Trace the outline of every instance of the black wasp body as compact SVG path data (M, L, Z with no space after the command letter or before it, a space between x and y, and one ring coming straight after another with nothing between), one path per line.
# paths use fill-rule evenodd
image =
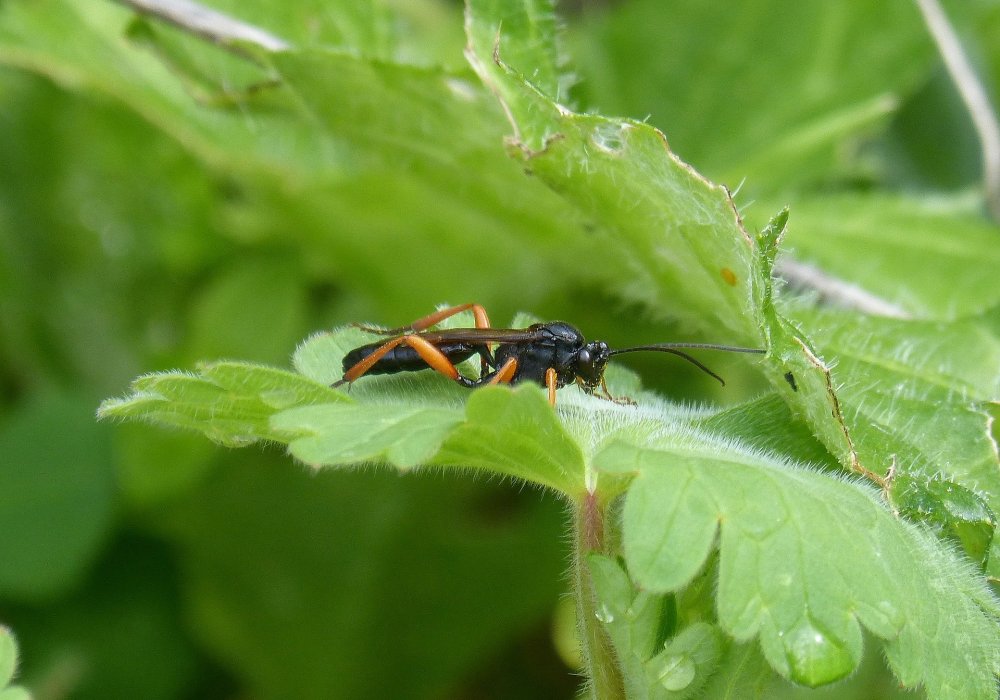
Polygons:
M515 384L526 381L546 386L546 375L551 368L555 373L558 389L580 378L585 381L595 379L594 386L598 385L607 359L608 346L602 342L587 343L581 332L567 322L537 323L525 329L454 329L449 331L422 333L421 337L431 343L454 366L478 354L488 369L476 380L459 375L456 381L470 388L490 383L504 366L513 361L516 367L505 383ZM364 374L389 374L423 370L433 368L417 348L401 342L387 351L366 370ZM345 374L386 345L385 340L356 348L344 356L343 365ZM489 339L499 337L505 339L492 341L498 343L496 350L491 352ZM477 340L448 340L453 337L465 337L473 335ZM517 336L511 341L509 331ZM595 367L595 359L602 361Z
M695 343L666 343L611 350L604 341L587 341L576 327L561 321L534 324L524 329L490 329L485 310L477 304L467 304L442 310L404 327L389 330L361 327L367 331L393 338L357 347L343 358L344 377L333 386L350 383L367 374L387 374L432 369L469 388L498 383L516 384L527 381L547 387L550 404L555 405L555 390L575 382L591 395L600 389L604 397L611 398L604 381L604 370L612 355L638 351L656 351L670 353L684 358L721 382L721 378L697 360L679 349L710 349L762 354L758 349ZM476 327L430 331L426 329L459 312L472 309L476 319ZM478 354L482 372L478 378L472 379L458 372L456 365Z
M363 373L367 375L379 375L426 370L432 368L414 347L402 343L392 348ZM487 358L488 345L465 342L440 342L434 346L455 366L477 354ZM368 358L386 344L384 340L354 348L343 357L343 366L345 374L353 367Z
M531 342L501 345L495 350L495 367L502 367L512 359L516 361L516 369L510 380L512 384L524 381L529 381L545 386L549 372L554 373L556 387L560 388L578 380L591 391L600 384L609 355L606 342L587 342L580 331L568 323L557 321L536 324L526 329L535 336Z

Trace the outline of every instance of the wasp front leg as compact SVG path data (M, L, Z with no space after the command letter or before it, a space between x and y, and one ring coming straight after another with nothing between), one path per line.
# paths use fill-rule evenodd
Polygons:
M600 382L600 394L595 389L595 387L589 386L583 382L583 380L578 377L576 381L582 390L586 393L601 399L610 401L618 405L631 406L637 406L637 402L627 396L622 396L616 397L611 394L607 387L605 380L602 375Z

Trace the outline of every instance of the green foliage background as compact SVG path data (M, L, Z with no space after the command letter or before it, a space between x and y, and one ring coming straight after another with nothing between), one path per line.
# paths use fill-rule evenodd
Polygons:
M565 173L532 169L504 146L512 129L496 97L467 63L461 6L443 2L219 2L212 5L279 35L297 47L263 68L112 3L77 0L6 0L0 6L0 619L16 631L22 652L21 680L40 697L569 697L575 682L554 650L552 624L566 581L565 507L541 492L434 472L308 471L271 446L229 452L187 433L93 422L94 408L140 373L225 357L285 366L297 344L310 333L360 319L397 326L444 302L480 301L502 325L519 310L575 322L588 334L620 345L669 339L745 342L755 332L699 277L679 295L644 265L660 251L617 244L617 229L641 228L645 210L614 187L660 180L659 172L608 168L570 174L564 189L549 187ZM792 210L785 246L799 257L879 294L919 320L893 323L801 308L798 318L847 373L876 369L886 385L910 387L914 421L940 406L939 433L916 430L891 448L934 464L939 455L960 456L971 480L994 469L987 433L967 441L981 415L951 408L955 391L997 400L1000 248L975 186L980 171L975 140L914 7L905 3L801 3L638 0L566 9L561 55L541 64L531 46L502 56L545 94L578 111L646 119L664 132L673 151L714 182L741 189L735 200L751 232L787 204ZM645 382L673 398L735 402L765 392L765 382L732 359L712 364L730 380L724 393L686 368L636 358ZM707 418L761 447L781 451L784 438L801 460L835 462L801 419L773 401L776 410ZM948 8L990 87L1000 71L1000 11L993 2L966 2ZM769 696L888 697L896 683L873 658L847 684L823 691L775 687ZM874 423L897 407L849 385L842 398ZM520 137L531 149L545 146L545 102L538 102ZM779 416L782 429L757 430L761 415ZM859 447L881 455L877 434ZM612 154L621 135L608 131L604 143Z

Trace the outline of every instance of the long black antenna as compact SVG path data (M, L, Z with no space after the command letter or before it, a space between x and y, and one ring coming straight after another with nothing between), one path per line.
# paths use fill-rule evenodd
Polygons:
M624 348L610 351L609 356L632 352L647 351L663 352L673 354L686 360L717 380L721 385L725 385L724 379L695 358L678 348L693 349L701 349L756 354L766 354L765 350L760 349L705 343L662 343Z

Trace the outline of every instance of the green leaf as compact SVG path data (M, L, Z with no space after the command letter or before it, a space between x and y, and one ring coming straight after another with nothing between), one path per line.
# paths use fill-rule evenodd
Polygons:
M665 593L683 588L697 573L719 538L718 620L721 627L738 641L758 637L769 664L784 676L813 687L847 676L861 657L862 625L882 641L891 667L904 686L924 685L930 698L993 698L997 691L995 676L1000 669L1000 628L997 601L959 558L914 526L894 518L877 502L875 493L856 484L748 454L720 452L716 457L677 447L641 448L617 443L596 458L603 470L636 475L623 507L624 550L630 574L644 591Z
M723 636L716 627L703 623L696 623L683 629L665 645L663 650L648 662L646 672L647 684L655 687L654 682L658 682L665 691L664 697L692 696L697 693L707 674L717 666L723 645Z
M895 476L891 485L893 502L900 514L931 526L939 536L950 538L957 542L974 562L987 562L990 557L990 547L995 535L996 517L983 498L975 493L943 478L919 479L904 475Z
M976 473L972 479L953 479L969 489L994 490L989 474L998 474L996 452L990 451L981 412L967 404L943 377L915 384L900 401L918 400L915 425L913 411L890 408L890 389L899 378L850 368L837 351L852 352L847 346L833 348L808 332L824 324L789 320L784 306L777 308L770 276L789 214L784 210L753 238L744 229L726 190L702 179L668 150L664 136L648 125L571 112L539 94L484 41L490 27L488 10L472 1L467 21L478 73L497 91L512 121L521 156L539 176L568 201L606 227L607 251L602 264L627 283L616 282L620 293L658 307L672 306L683 320L737 342L770 350L763 369L774 387L845 468L880 482L895 462L905 471L923 473L928 479L945 462ZM927 374L919 365L910 369L895 348L885 343L870 359L882 367L897 367L905 374ZM989 350L989 360L975 364L979 376L995 386L995 349L982 337L978 343ZM893 338L896 348L920 342L910 326ZM949 427L935 415L931 406L946 401L953 421ZM851 326L882 326L882 320L849 319ZM889 337L887 329L879 328L870 337ZM934 358L914 355L916 362L930 364ZM913 448L914 439L928 443Z
M609 11L591 11L569 37L581 77L577 92L587 107L604 113L649 116L651 122L665 130L675 151L715 180L735 187L745 180L750 191L808 188L813 179L823 179L851 166L853 139L886 123L901 98L921 82L933 58L933 49L915 6L864 0L847 4L807 3L777 4L768 0L743 1L736 12L731 6L687 0L664 5L656 0L639 0Z
M516 640L535 637L562 593L567 547L561 533L565 507L551 499L469 480L429 475L422 477L369 470L326 470L314 473L275 463L251 451L232 454L204 486L167 515L160 530L177 550L187 594L186 619L203 647L255 697L378 698L433 697L462 684Z
M182 250L198 261L190 246L233 241L266 256L301 253L311 280L335 281L349 305L367 295L354 314L340 310L338 320L396 314L411 318L423 313L429 300L464 298L470 291L509 314L565 287L566 277L592 277L592 270L565 256L566 246L579 246L579 220L573 212L503 153L503 111L462 60L461 16L457 8L430 0L361 9L351 2L320 10L295 4L279 14L265 3L243 3L233 10L240 20L271 19L298 48L263 58L269 69L252 66L258 81L280 81L282 85L230 96L230 106L201 104L172 64L121 37L133 14L113 3L52 0L43 7L20 3L5 6L0 18L0 63L38 73L72 90L104 96L111 117L145 129L139 148L154 140L156 148L188 160L183 167L202 176L204 221L186 224L178 232L164 222L166 246ZM198 53L200 68L221 85L248 83L231 65L233 57L182 36L175 53ZM95 153L120 155L125 181L136 149L118 147L106 130L92 136ZM96 186L84 176L92 169L84 161L78 179L96 190L83 197L115 204L134 195ZM134 214L97 227L130 234L146 212L139 206ZM146 226L123 238L141 251L146 244ZM172 191L153 196L141 191L169 214ZM421 35L448 37L444 42L418 48L413 42ZM263 333L251 347L274 348L278 341ZM56 177L54 188L74 201L78 194ZM34 226L35 206L25 212L25 225ZM523 252L517 265L509 266L511 249ZM152 20L159 37L174 31ZM429 266L451 271L446 275L424 273ZM79 133L79 120L66 119L65 126ZM220 345L233 339L215 335L206 339ZM287 328L284 318L268 319L280 330ZM297 292L284 289L274 305ZM196 270L195 278L211 276L212 270ZM353 45L371 38L378 47ZM142 280L164 278L155 270ZM254 315L249 304L237 316Z
M0 689L5 688L12 680L17 667L18 655L18 649L16 640L13 634L7 627L0 625Z
M192 302L190 314L191 339L188 352L193 358L220 357L238 357L255 361L275 363L287 359L288 350L307 329L305 321L305 291L302 282L302 271L287 261L271 258L266 260L242 259L234 266L217 275Z
M488 387L471 392L430 372L414 377L366 377L352 385L351 391L360 403L343 406L319 406L278 414L271 423L278 432L304 432L309 436L292 441L290 448L293 454L311 465L335 465L374 460L382 455L392 465L404 468L424 464L482 469L554 488L560 494L578 494L584 487L583 456L538 389L529 385L512 392L506 387ZM323 381L341 378L343 355L352 348L371 340L371 336L353 327L314 336L297 349L294 362L299 371Z
M126 533L107 550L83 585L51 605L16 608L9 613L24 643L23 682L41 690L48 678L72 679L72 696L84 700L141 697L150 700L171 700L191 689L199 678L196 646L178 600L178 576L173 545L133 534Z
M537 387L490 387L470 392L429 371L410 376L363 377L351 386L352 401L321 383L341 376L343 353L372 336L352 327L314 336L297 349L294 364L311 378L234 363L205 367L201 384L213 379L207 403L219 401L219 391L240 389L248 402L253 388L270 397L268 425L257 424L261 438L290 442L291 453L312 465L342 466L360 463L387 463L406 469L420 464L480 469L547 486L576 500L591 492L604 503L622 491L635 473L624 510L625 550L630 572L647 599L605 600L637 615L615 640L631 649L644 684L655 682L666 692L685 693L706 683L721 652L714 634L699 626L658 651L649 646L660 635L662 594L683 589L703 566L723 519L718 610L720 628L740 642L759 636L767 662L784 676L809 685L820 685L848 675L860 662L862 625L884 641L891 665L904 685L926 685L937 699L953 681L947 669L965 662L961 690L977 698L993 683L994 652L1000 648L996 603L950 552L888 514L868 491L827 475L803 471L726 444L696 429L724 429L731 436L739 425L775 425L790 415L783 405L764 400L714 416L676 411L641 393L638 407L621 407L565 388L554 413ZM983 549L991 530L974 529L987 513L944 488L929 511L950 534ZM933 632L938 614L951 616L979 642ZM803 435L782 443L760 443L772 449L782 446L793 456L816 445ZM841 550L844 542L851 542L853 555L830 560L825 553ZM184 405L192 400L182 392L175 396ZM711 475L725 464L725 479Z
M348 400L342 394L292 372L247 363L221 362L204 365L198 373L166 372L146 375L133 382L132 394L120 399L109 399L103 402L98 411L99 418L125 418L146 420L199 431L212 440L228 446L243 446L259 441L287 441L291 435L271 430L269 416L294 406Z
M0 559L0 592L9 599L40 602L65 593L80 581L100 550L112 525L114 484L108 431L93 423L91 402L70 395L47 394L11 413L0 426L0 450L4 466L0 471Z
M937 502L932 519L937 518L961 540L967 539L956 531L971 527L981 531L969 552L980 559L993 527L993 514L1000 512L1000 462L991 433L987 403L1000 397L1000 338L973 321L939 322L899 321L808 309L794 313L816 330L813 337L825 356L838 359L829 373L836 388L837 404L849 433L851 456L871 472L911 477L890 483L892 494L907 512L928 514L929 503ZM942 489L963 490L965 506L946 505L935 483L943 480ZM845 438L834 434L824 439L828 443ZM906 505L913 498L924 503Z
M486 94L470 80L468 73L453 73L438 69L360 60L355 55L328 51L283 52L269 57L287 87L319 123L320 130L361 148L370 158L388 159L405 153L426 163L444 166L441 177L451 179L454 167L474 154L487 158L494 166L502 162L503 152L490 148L483 135L487 128L501 126L500 115ZM371 168L376 162L362 162Z
M714 412L696 421L696 425L707 432L739 440L743 444L766 452L829 469L837 469L841 466L811 431L809 426L795 416L783 398L776 393L766 393L750 401Z
M549 98L557 101L565 97L565 89L568 85L567 76L561 74L557 45L557 23L552 0L528 0L524 2L511 2L507 0L487 0L468 6L466 31L475 37L474 42L475 46L486 46L492 42L497 52L504 56L505 62L519 72L531 86Z
M513 287L532 297L558 286L551 274L553 265L586 277L592 274L559 254L578 239L577 218L558 198L524 174L522 168L503 153L504 115L492 96L468 70L454 71L365 60L349 53L316 50L278 53L268 59L302 110L298 123L312 125L300 138L312 139L315 131L332 145L330 176L311 181L312 192L299 192L292 202L279 193L272 209L282 212L271 226L286 229L289 210L304 217L303 228L314 231L309 243L328 251L329 264L345 285L371 289L371 295L396 313L408 307L413 315L421 313L416 299L444 299L476 289L477 297L505 299ZM478 277L476 269L505 270L504 276ZM509 266L511 249L524 251L517 266ZM450 270L449 275L427 274L425 267ZM350 231L352 235L329 235L326 231ZM387 200L395 204L389 211L384 205Z
M257 157L279 168L294 164L316 167L322 163L321 150L294 137L300 129L266 109L252 123L201 108L188 92L186 83L177 79L172 65L164 65L160 57L149 52L144 43L135 44L122 40L134 15L131 11L114 3L73 0L55 0L42 7L19 3L5 4L0 29L0 43L4 48L4 64L36 71L66 85L107 95L128 105L138 113L150 115L163 130L211 163L226 160L231 168L240 169ZM184 39L186 49L214 61L221 83L236 76L236 84L245 84L248 69L262 81L269 76L244 60L237 60L218 50L188 37ZM260 139L262 130L272 138Z
M14 674L17 670L17 641L11 631L0 624L0 700L31 700L31 694L25 689L19 686L7 685L14 679Z
M734 342L759 342L758 313L753 309L752 245L725 189L707 182L671 153L661 132L643 123L574 113L537 92L520 74L506 64L502 51L495 59L490 35L493 25L485 3L470 2L467 17L471 61L482 79L496 90L511 120L518 155L532 171L598 227L604 276L623 296L648 302L657 297L671 299L672 310L681 318L703 328L721 329ZM521 33L508 40L526 42L531 28L519 27Z
M304 435L290 441L289 450L293 456L314 467L372 462L386 462L403 469L426 463L438 451L443 440L461 421L461 411L399 405L391 406L336 404L323 404L292 409L276 414L270 422L277 433Z
M510 114L522 157L540 177L569 201L604 226L607 251L601 262L612 272L620 294L672 309L682 319L733 342L769 349L764 372L844 466L858 468L829 374L801 331L774 307L771 272L789 212L783 211L754 237L745 230L726 189L706 181L670 152L662 134L646 124L597 116L575 114L538 94L482 44L482 26L489 26L477 3L471 2L467 24L475 53L474 64L483 79L495 87ZM791 389L785 377L790 373L800 383L799 391Z
M470 397L466 409L466 419L448 439L431 464L478 468L550 487L560 493L572 496L582 495L586 488L583 452L551 408L540 390L532 386L523 386L512 391L503 386L478 390Z
M0 700L31 700L31 695L28 690L20 687L12 687L0 690Z
M976 322L931 323L867 317L853 313L824 311L786 300L776 309L771 282L767 280L759 293L775 362L765 368L772 383L843 466L895 492L890 476L898 474L914 475L896 497L905 511L915 515L932 500L940 506L931 518L938 518L940 528L963 543L974 558L981 561L996 522L989 512L1000 484L996 477L1000 459L994 449L983 404L999 393L1000 339ZM783 212L760 232L757 264L763 277L768 280L787 213ZM927 492L942 473L953 482L948 488L965 490L968 502L979 501L973 508L951 508ZM943 345L939 340L944 333L962 339L958 345ZM818 329L811 337L805 334L804 327ZM990 502L975 492L982 491Z
M629 698L659 698L675 700L695 696L717 669L723 645L723 636L717 628L703 622L695 622L663 641L661 635L665 617L665 608L674 602L664 595L636 589L618 562L602 555L590 555L588 562L599 598L598 618L609 628L625 672L627 691Z
M980 313L1000 303L1000 289L995 272L1000 262L1000 253L996 245L997 226L983 219L980 200L969 197L915 197L878 194L842 194L798 198L793 207L792 225L785 243L799 261L817 266L826 273L855 284L918 318L950 320Z
M290 441L292 453L311 464L340 465L383 460L404 468L422 464L479 468L551 487L576 499L589 489L610 500L632 472L639 471L625 507L625 552L638 585L653 593L680 589L696 574L716 537L718 519L724 518L719 613L721 628L740 641L759 635L765 655L776 670L800 682L816 686L846 675L859 663L862 625L887 641L887 654L903 684L927 684L940 698L950 680L942 666L930 668L944 646L962 651L977 668L961 688L976 697L992 682L990 649L997 636L994 602L950 555L889 516L866 492L827 476L796 471L751 455L736 452L725 480L708 478L718 459L681 453L666 460L650 447L664 439L663 425L674 425L671 436L703 455L720 451L720 444L697 433L690 435L651 398L639 396L646 408L619 407L567 390L560 393L560 413L553 413L538 387L492 387L470 393L430 372L414 377L364 377L352 390L355 401L328 402L342 395L311 379L248 365L228 363L204 368L199 390L209 387L207 405L220 401L220 391L236 391L270 410L268 425L258 424L259 437ZM676 693L703 683L711 673L698 665L718 657L713 636L695 630L672 646L640 659L643 676ZM297 350L296 365L323 382L340 375L342 354L366 335L354 327L315 336ZM962 639L930 632L938 613L954 617L982 643L971 650ZM824 553L847 541L854 543L855 558L825 561ZM602 447L622 437L649 448L630 452ZM723 427L729 420L696 415L686 420ZM751 554L744 541L768 541L768 553ZM636 634L648 640L654 626L645 618ZM751 421L767 404L744 409ZM184 406L193 400L181 391L172 397ZM956 500L934 512L955 512ZM933 593L938 589L956 591L950 597Z

